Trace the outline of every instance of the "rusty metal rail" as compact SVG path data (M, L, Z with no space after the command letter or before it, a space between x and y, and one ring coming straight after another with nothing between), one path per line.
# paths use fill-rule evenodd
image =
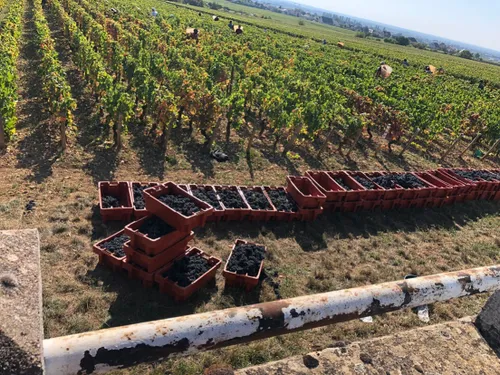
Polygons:
M198 352L247 342L350 320L423 305L500 289L500 265L498 265L361 287L229 309L125 326L44 340L44 353L46 373L63 375L68 374L105 372L114 368L123 368L146 362L193 354Z

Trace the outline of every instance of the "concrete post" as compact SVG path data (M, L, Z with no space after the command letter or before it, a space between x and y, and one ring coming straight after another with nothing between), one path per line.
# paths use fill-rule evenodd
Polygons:
M42 294L40 270L39 245L39 238L37 229L32 230L0 231L0 374L43 375L43 360L42 345L43 335L42 312Z

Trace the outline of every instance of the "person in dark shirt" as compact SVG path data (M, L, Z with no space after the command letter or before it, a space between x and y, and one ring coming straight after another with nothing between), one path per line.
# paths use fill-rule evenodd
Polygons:
M231 20L228 25L228 26L231 30L235 30L234 29L233 21Z
M237 29L236 30L236 34L238 34L238 35L243 33L243 31L240 25L239 25Z

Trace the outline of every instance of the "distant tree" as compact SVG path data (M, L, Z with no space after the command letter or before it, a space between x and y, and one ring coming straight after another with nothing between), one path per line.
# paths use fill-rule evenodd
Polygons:
M366 38L366 34L363 32L359 32L355 34L355 37L360 38Z
M412 44L413 46L413 47L424 50L428 47L427 46L425 43L416 43Z
M203 0L184 0L184 3L195 6L202 7L204 6Z
M397 44L405 46L408 46L410 44L410 40L406 37L402 36L398 36L394 38Z
M475 59L480 60L481 59L481 55L478 53L477 52L474 56Z
M385 38L384 41L386 43L392 44L396 44L396 41L394 39L390 38Z
M219 4L214 2L210 2L206 4L208 5L207 6L212 9L215 10L219 10L223 7Z
M468 50L462 50L458 55L459 57L467 59L473 59L473 54Z
M305 24L303 20L301 20L297 23L301 26L303 26Z

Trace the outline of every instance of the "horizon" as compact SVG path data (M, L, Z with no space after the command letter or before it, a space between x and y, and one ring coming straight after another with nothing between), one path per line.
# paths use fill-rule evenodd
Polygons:
M450 40L496 51L500 53L500 32L494 35L495 25L498 29L500 9L500 2L497 3L493 0L479 0L473 4L465 0L439 0L433 5L432 13L419 4L408 0L399 1L395 0L384 0L384 6L368 0L352 0L348 2L336 0L288 0L301 4L315 7L327 11L339 13L380 23Z

